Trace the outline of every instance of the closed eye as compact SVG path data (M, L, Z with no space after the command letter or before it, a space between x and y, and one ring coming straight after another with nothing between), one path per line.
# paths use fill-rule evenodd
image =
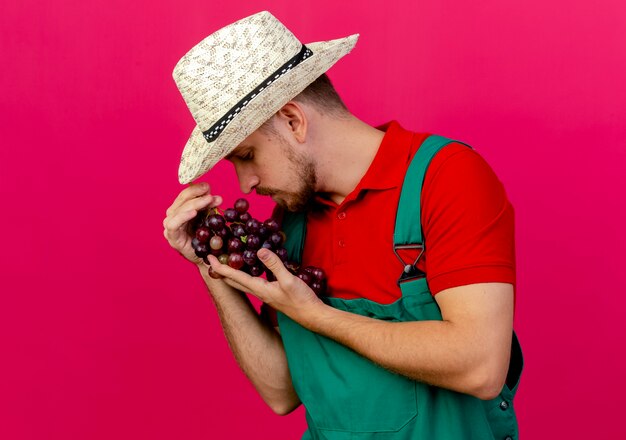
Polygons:
M253 154L250 152L249 152L237 157L242 161L248 161L253 159Z

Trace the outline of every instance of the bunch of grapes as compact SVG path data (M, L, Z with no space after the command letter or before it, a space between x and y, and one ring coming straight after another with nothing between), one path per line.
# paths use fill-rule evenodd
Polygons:
M226 264L235 269L243 271L253 276L261 276L264 272L269 281L275 280L274 275L266 268L258 258L257 251L262 248L266 248L276 253L290 272L300 278L318 295L323 295L325 291L326 280L324 270L311 266L302 268L294 262L288 260L287 250L283 247L286 237L277 221L271 218L262 222L252 217L248 211L250 203L245 199L240 197L235 203L233 208L229 208L221 212L217 207L210 210L200 210L192 226L192 246L196 255L208 264L207 256L212 253L222 264Z

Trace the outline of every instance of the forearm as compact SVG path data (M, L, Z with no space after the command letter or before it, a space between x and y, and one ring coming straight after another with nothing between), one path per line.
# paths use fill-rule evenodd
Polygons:
M280 336L269 323L265 323L257 313L245 294L221 282L217 282L208 276L206 267L200 266L200 272L206 284L218 312L219 318L227 340L233 354L240 367L252 383L266 403L278 414L286 414L296 408L300 402L292 384L284 348Z
M449 288L437 293L437 304L441 311L442 321L389 322L366 317L336 309L322 302L303 280L290 274L276 253L261 249L258 256L277 278L277 282L268 282L220 264L214 257L210 257L215 270L231 284L254 293L258 298L310 330L339 342L383 367L416 380L486 399L494 397L500 392L505 380L510 357L514 301L513 284L493 282L473 284Z
M316 319L309 321L310 329L344 345L381 366L397 373L425 383L486 399L495 397L502 387L506 373L507 358L505 362L493 355L493 340L466 327L446 321L387 322L350 313L323 305L317 313Z

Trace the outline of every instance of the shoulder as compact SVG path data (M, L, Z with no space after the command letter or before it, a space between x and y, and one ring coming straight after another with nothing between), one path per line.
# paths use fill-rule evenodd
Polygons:
M429 286L434 294L447 288L482 282L496 282L515 284L514 211L503 186L490 165L478 152L462 144L454 143L442 148L433 159L426 174L422 191L422 209L421 218L426 246L426 261Z
M502 183L489 163L476 150L458 142L452 142L441 149L433 158L426 172L422 195L426 198L432 198L433 193L439 197L451 198L456 194L460 201L467 200L501 201L507 197Z

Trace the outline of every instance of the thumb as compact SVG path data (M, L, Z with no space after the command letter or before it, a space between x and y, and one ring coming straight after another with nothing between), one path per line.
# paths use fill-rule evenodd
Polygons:
M287 270L282 261L275 253L266 248L261 248L256 254L263 263L274 275L278 281L279 281L287 275L291 275L291 273Z

